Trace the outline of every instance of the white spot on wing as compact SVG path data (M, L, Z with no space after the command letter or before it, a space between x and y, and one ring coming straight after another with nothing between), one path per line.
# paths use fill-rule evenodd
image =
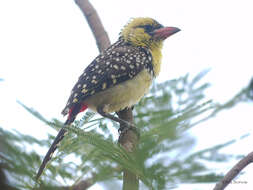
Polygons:
M118 65L115 64L115 65L112 66L117 70L118 70Z

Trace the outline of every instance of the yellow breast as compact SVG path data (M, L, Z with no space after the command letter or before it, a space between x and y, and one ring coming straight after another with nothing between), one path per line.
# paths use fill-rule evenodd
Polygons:
M161 49L162 51L162 46L163 46L162 42L158 42L160 43L156 43L152 44L151 48L150 48L153 60L152 63L155 75L156 76L158 76L159 75L161 66L162 54Z
M139 101L148 91L152 83L152 77L149 72L145 69L142 71L136 76L132 79L117 85L104 91L98 93L91 97L87 98L87 100L85 100L85 104L91 109L95 111L97 111L97 107L100 106L104 106L105 110L104 111L109 113L111 112L115 112L134 105L139 102Z

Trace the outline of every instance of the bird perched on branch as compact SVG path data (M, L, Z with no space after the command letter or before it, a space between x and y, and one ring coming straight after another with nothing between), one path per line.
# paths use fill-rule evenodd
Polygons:
M133 125L109 113L116 112L128 107L130 107L137 103L148 91L153 79L159 75L162 55L161 53L163 42L166 38L181 30L175 27L165 27L153 19L149 18L135 18L128 23L122 30L118 40L94 59L81 75L72 90L66 106L61 113L64 115L68 115L67 119L63 127L58 134L46 155L40 167L36 177L38 179L43 171L47 163L51 158L59 143L64 137L67 131L66 126L70 125L75 119L78 113L82 112L88 108L97 112L104 117L108 118L130 127Z

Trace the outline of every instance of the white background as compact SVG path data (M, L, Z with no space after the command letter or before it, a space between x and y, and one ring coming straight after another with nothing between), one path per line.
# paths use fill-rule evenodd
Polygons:
M91 32L81 12L72 0L65 1L61 0L45 0L41 1L35 0L1 0L0 5L0 78L5 79L0 84L0 126L9 129L15 129L23 133L36 136L38 138L45 138L48 132L52 132L49 128L33 117L17 104L15 100L19 100L26 105L34 108L48 118L63 118L60 114L66 102L72 87L83 70L98 53L96 45ZM154 1L142 0L112 1L93 0L92 2L99 14L112 42L116 41L121 28L128 22L131 17L152 17L165 26L178 26L182 31L168 39L164 45L162 71L157 80L164 81L179 77L189 72L192 76L207 68L211 68L211 72L204 79L212 84L206 95L218 102L223 102L234 96L237 92L248 84L253 73L253 21L253 4L251 0L167 0L158 0ZM230 110L222 112L215 118L194 128L191 132L197 139L196 150L212 146L216 144L225 142L231 139L239 139L241 135L252 133L253 113L253 105L243 103ZM223 152L238 154L246 154L252 151L253 140L249 136ZM252 189L253 183L250 179L250 174L253 175L253 168L249 167L245 170L246 174L242 176L237 180L248 181L247 185L234 184L229 186L228 190L243 189ZM204 185L183 185L178 189L211 189L214 184ZM230 162L227 169L236 162ZM99 189L98 185L91 189Z

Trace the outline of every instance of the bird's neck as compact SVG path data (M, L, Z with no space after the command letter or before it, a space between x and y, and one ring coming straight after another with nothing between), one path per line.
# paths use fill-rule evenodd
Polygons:
M162 51L161 53L163 44L162 42L157 42L155 43L154 43L150 46L149 50L150 49L152 56L153 60L152 62L155 75L156 76L158 76L160 72L161 63L162 57Z
M160 72L161 63L162 57L162 53L163 41L161 41L145 43L137 41L127 41L122 37L120 37L119 39L121 42L121 40L134 46L138 47L142 47L149 50L151 52L153 61L152 62L154 72L155 76L158 76Z

